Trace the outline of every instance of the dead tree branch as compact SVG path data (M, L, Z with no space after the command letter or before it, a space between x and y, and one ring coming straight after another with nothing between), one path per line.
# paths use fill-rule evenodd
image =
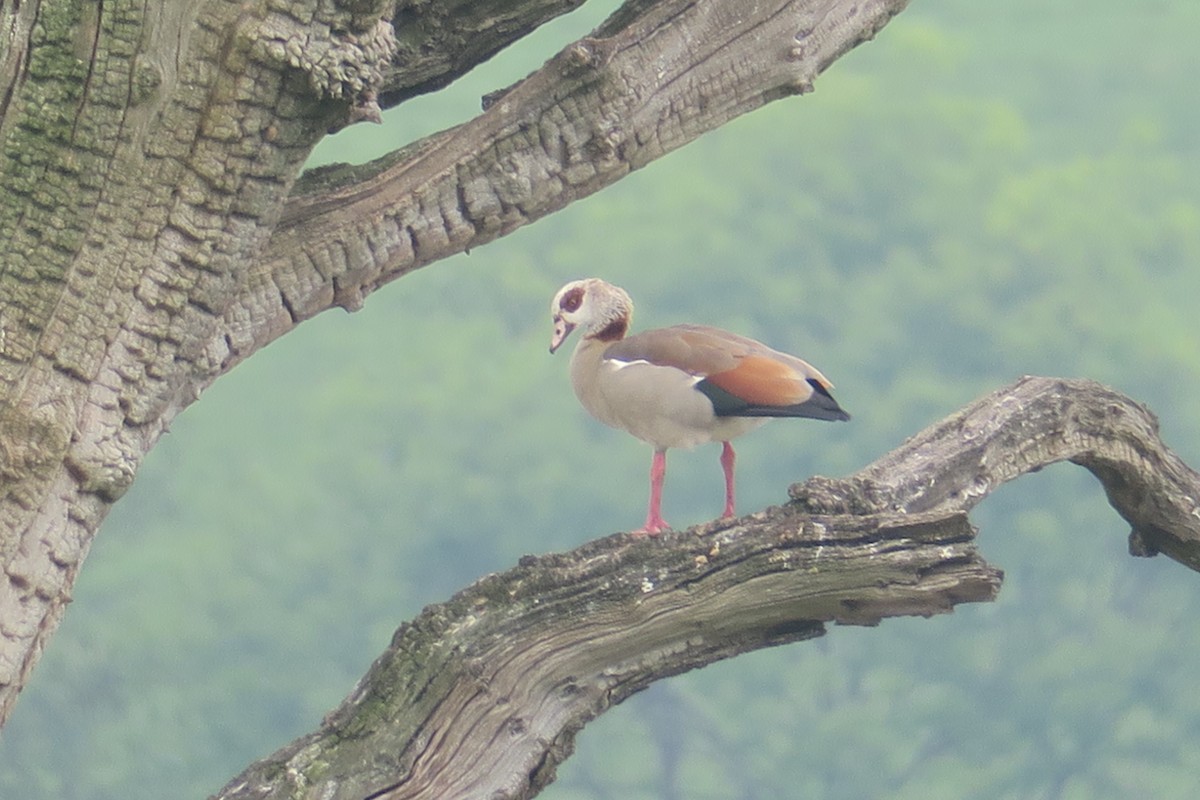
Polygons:
M1146 407L1111 389L1090 381L1026 378L979 400L907 441L903 445L851 477L840 481L817 478L791 488L791 498L811 513L885 513L890 510L912 513L967 511L1003 483L1056 462L1070 461L1088 469L1101 481L1115 510L1131 525L1130 553L1147 557L1161 552L1194 570L1200 569L1200 477L1159 439L1157 418Z
M654 681L752 650L821 636L827 623L874 625L885 617L945 613L959 603L992 600L1003 576L979 557L966 512L1004 481L1066 459L1089 468L1102 481L1116 510L1132 524L1143 555L1159 549L1194 569L1200 533L1200 478L1160 441L1154 416L1133 400L1093 382L1026 378L937 423L853 476L839 481L817 478L792 488L793 501L728 523L715 523L651 539L618 533L564 554L524 558L516 568L481 580L403 626L349 698L314 731L249 769L223 789L218 800L274 798L529 798L554 779L556 766L572 752L574 736L588 721Z
M304 320L337 305L353 311L378 287L428 263L481 246L593 193L729 121L779 98L811 91L816 78L840 56L877 33L908 1L776 0L747 14L743 0L664 0L654 3L629 3L591 36L573 43L516 86L490 96L485 111L470 122L432 136L365 166L322 170L300 179L270 240L227 310L209 345L209 359L222 372Z

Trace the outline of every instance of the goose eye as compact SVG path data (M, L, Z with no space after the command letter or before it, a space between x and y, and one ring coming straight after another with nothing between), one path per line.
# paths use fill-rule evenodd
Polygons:
M574 287L563 295L560 301L559 306L562 311L570 313L578 310L582 303L584 291L581 287Z

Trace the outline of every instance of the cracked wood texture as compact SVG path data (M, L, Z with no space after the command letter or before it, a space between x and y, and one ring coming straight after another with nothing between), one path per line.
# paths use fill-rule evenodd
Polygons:
M327 133L445 83L582 0L190 0L78 2L74 0L0 0L0 724L4 721L68 603L74 579L97 529L171 419L221 374L300 322L330 307L358 308L367 292L408 271L496 238L603 187L712 128L777 98L806 91L829 64L880 29L907 0L708 0L631 0L591 36L570 45L522 83L493 94L479 118L364 167L323 172L296 182L312 146Z
M967 511L1004 482L1062 460L1079 463L1100 478L1114 507L1134 528L1134 555L1166 554L1200 571L1200 478L1160 441L1154 415L1131 399L1093 382L1028 378L976 401L845 480L815 478L791 488L791 503L744 517L651 538L619 533L558 556L528 557L507 573L488 576L404 626L342 705L327 716L320 728L249 768L218 795L218 800L273 798L529 798L554 779L556 766L572 752L575 735L588 721L654 681L751 650L809 639L824 634L826 622L871 626L888 616L941 614L958 603L993 600L1003 577L977 554Z
M1194 570L1200 571L1200 477L1159 440L1157 418L1145 407L1095 382L1026 378L1009 388L997 391L905 442L903 446L846 480L815 479L790 488L791 499L814 513L881 513L898 509L910 513L968 510L1003 483L1056 462L1069 461L1089 469L1101 482L1114 508L1130 525L1130 553L1137 556L1167 555ZM938 461L948 462L942 469L935 468Z

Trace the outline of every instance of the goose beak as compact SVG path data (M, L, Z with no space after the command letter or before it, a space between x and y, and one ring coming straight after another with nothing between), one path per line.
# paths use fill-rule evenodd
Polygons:
M566 321L557 315L554 319L554 330L549 349L550 354L554 354L574 329L575 325Z

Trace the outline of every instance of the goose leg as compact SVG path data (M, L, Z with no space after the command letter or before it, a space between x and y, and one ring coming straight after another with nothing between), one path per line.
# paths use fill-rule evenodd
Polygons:
M734 472L736 457L733 447L729 441L724 441L720 459L725 479L725 506L721 518L731 518L735 515L734 511L735 503Z
M671 526L661 517L661 499L666 467L666 449L656 449L653 455L650 476L650 495L648 512L644 527L638 533L654 535L664 530L669 530Z

